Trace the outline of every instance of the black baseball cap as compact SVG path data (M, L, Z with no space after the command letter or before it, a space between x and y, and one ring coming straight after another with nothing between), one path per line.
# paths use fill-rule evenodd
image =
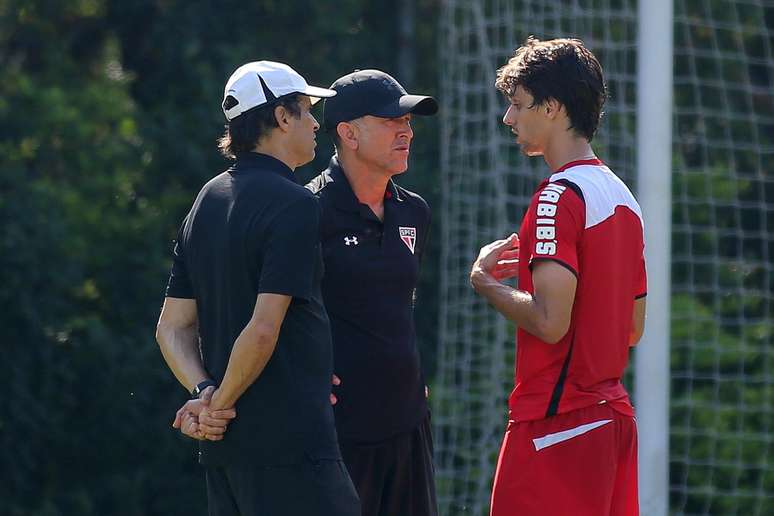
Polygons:
M386 73L378 70L370 69L355 71L338 79L329 88L337 92L336 96L325 99L323 115L324 127L326 131L334 131L338 124L368 115L385 118L395 118L410 113L418 115L434 115L438 110L438 102L430 96L408 94L398 81Z

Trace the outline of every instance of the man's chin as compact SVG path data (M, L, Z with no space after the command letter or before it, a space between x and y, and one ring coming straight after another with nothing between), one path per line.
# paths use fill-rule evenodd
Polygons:
M528 157L538 157L543 156L543 154L542 150L535 149L528 146L526 146L522 145L520 150L522 154Z
M296 166L300 166L299 167L307 164L313 161L316 155L316 154L315 149L311 150L309 154L300 161L303 161Z

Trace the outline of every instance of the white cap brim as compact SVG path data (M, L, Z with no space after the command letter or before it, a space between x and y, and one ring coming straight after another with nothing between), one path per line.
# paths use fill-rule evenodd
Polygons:
M334 96L338 93L334 90L312 86L307 86L305 91L299 93L307 95L311 98L311 104L313 105L317 103L321 98L329 98Z

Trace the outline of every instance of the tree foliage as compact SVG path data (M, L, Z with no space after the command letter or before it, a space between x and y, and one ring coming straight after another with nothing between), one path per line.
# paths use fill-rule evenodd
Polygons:
M173 0L62 0L1 0L0 5L0 249L0 315L7 401L0 417L0 471L0 513L12 515L140 515L204 513L203 471L196 465L195 445L168 428L175 411L186 396L164 364L152 337L168 271L170 239L201 185L228 165L214 147L224 122L219 105L225 80L236 67L249 60L272 59L290 63L313 83L325 85L355 68L375 67L396 73L396 13L389 4L340 1L185 2ZM406 183L434 201L436 140L430 122L419 128L417 139L423 142ZM417 28L416 47L427 55L435 52L434 24ZM316 161L299 172L305 180L324 167L331 153L323 138ZM435 67L418 68L416 86L433 94ZM429 18L438 5L431 1L417 3L417 17ZM419 326L427 337L434 329L433 308L426 302L427 322ZM433 282L433 259L428 259L423 281Z

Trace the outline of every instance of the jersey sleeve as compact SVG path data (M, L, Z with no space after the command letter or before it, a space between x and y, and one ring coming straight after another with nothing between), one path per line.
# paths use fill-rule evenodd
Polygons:
M173 253L173 261L166 289L166 296L175 298L192 299L195 297L186 262L183 236L184 228L189 217L186 217L181 226L174 244Z
M583 199L571 188L564 184L554 183L548 183L538 191L530 206L530 218L531 244L529 248L529 266L532 267L537 260L553 260L567 268L577 277L579 268L578 261L578 246L585 227L585 205Z
M320 212L318 200L310 195L291 204L276 216L268 228L258 280L258 293L270 293L287 295L300 300L308 300L312 297L321 258L319 226L320 222Z

